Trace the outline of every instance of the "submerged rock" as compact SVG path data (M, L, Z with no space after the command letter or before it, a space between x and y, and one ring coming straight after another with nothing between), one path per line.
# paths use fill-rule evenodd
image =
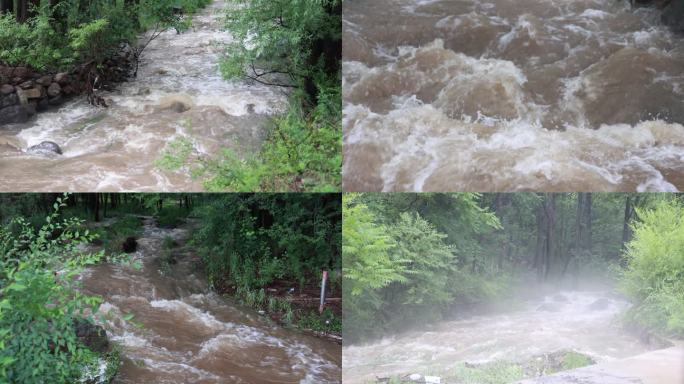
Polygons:
M129 237L123 242L122 247L123 252L128 253L133 253L136 251L137 247L137 240L133 237Z
M85 320L80 319L75 321L74 326L78 340L93 352L102 353L106 352L109 348L109 343L106 332L103 327L91 323Z
M27 149L27 153L34 154L46 155L50 155L55 154L62 155L62 151L58 144L51 141L44 141L39 144L31 146Z

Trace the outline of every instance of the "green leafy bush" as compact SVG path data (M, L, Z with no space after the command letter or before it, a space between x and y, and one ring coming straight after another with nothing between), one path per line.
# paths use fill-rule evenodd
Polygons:
M107 46L104 43L105 36L109 33L109 21L105 19L97 19L83 24L76 28L72 28L69 32L69 37L70 41L69 46L73 50L76 57L83 57L90 58L99 63L103 61Z
M79 283L75 278L85 266L95 263L103 257L103 252L89 253L82 250L80 245L90 242L94 236L86 230L82 232L82 222L78 219L59 219L59 209L65 206L64 200L58 199L54 206L54 212L47 217L43 226L37 231L22 218L16 218L0 229L0 338L0 381L28 383L44 383L46 378L55 383L72 383L77 381L83 373L96 364L97 356L77 341L74 326L75 319L85 316L85 310L96 311L101 301L97 298L83 295L77 290Z
M38 16L30 19L25 23L18 23L12 14L0 14L0 62L4 62L11 66L27 65L37 69L56 68L62 67L71 63L71 56L65 47L67 42L61 43L61 38L51 26L51 16L46 7L42 7Z
M637 209L639 220L632 223L634 236L628 245L624 257L626 264L621 277L621 288L636 304L630 309L627 315L628 320L645 327L671 335L684 336L684 208L681 203L673 200L661 202L653 209Z

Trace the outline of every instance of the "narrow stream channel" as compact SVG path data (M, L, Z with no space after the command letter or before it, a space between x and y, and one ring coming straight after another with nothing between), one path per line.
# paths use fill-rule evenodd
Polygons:
M222 148L231 148L240 154L257 152L266 135L267 117L285 110L286 96L278 89L236 81L224 81L217 70L223 43L231 41L231 33L222 29L226 3L222 0L216 0L195 16L190 30L181 34L168 30L152 41L144 51L136 79L120 85L116 91L99 93L111 104L109 108L93 107L82 97L71 101L57 110L40 114L29 123L5 127L0 132L0 190L25 191L118 191L125 190L148 191L202 191L201 183L186 174L161 171L154 165L167 143L180 136L191 137L198 152L212 155ZM46 140L56 142L62 149L63 156L48 157L25 153L26 148Z
M186 243L192 228L186 227L171 229L158 228L152 218L147 217L134 259L142 263L142 269L136 270L129 266L102 264L88 269L83 276L83 288L86 293L104 297L99 313L105 317L108 336L122 347L123 365L114 382L119 383L217 384L222 383L303 383L339 383L341 372L340 345L275 325L252 310L238 305L209 291L199 263L198 257ZM178 245L170 250L174 262L166 267L162 264L163 243L166 238L175 240ZM126 313L135 317L129 321L124 320Z

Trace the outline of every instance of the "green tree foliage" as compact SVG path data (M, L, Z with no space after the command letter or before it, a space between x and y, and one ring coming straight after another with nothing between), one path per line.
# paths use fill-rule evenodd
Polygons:
M387 233L386 227L380 224L365 204L356 202L361 195L351 193L343 195L343 219L342 236L343 272L344 280L343 287L345 332L352 329L352 334L344 337L356 337L377 332L377 316L384 304L381 290L394 282L407 282L403 260L395 260L390 257L390 253L395 245L394 241Z
M341 38L341 0L235 0L235 7L228 11L228 28L235 36L235 43L230 45L221 66L222 72L228 78L246 76L256 81L300 88L315 98L309 101L315 102L316 89L306 88L313 86L321 87L337 79L341 52L337 49Z
M645 327L671 335L684 336L684 207L681 202L671 200L659 202L654 209L637 209L639 220L633 223L634 238L628 244L624 255L626 266L621 277L621 288L636 304L628 313L628 320Z
M104 254L83 252L78 246L93 240L93 235L81 229L82 221L75 219L60 219L59 212L66 205L62 199L58 199L51 214L46 217L44 225L37 230L21 217L15 219L0 229L0 315L0 382L44 383L47 377L53 383L73 383L97 363L97 356L77 341L74 326L75 318L83 317L86 308L94 312L99 304L99 299L79 294L76 277L85 265L96 263Z
M343 207L344 222L343 227L344 282L345 302L344 310L346 335L352 341L400 329L408 325L437 319L450 311L454 303L477 301L500 293L506 282L485 268L473 268L471 252L479 249L478 236L499 228L499 222L492 213L478 205L479 194L354 194L345 196Z
M116 0L62 0L58 1L42 1L39 6L30 10L28 17L23 19L11 13L0 14L0 62L12 66L28 66L40 70L57 70L70 68L77 64L92 60L100 64L106 56L122 42L134 43L139 33L149 29L154 29L153 35L171 27L181 31L188 27L188 20L175 11L178 6L187 14L194 12L198 7L206 5L209 0L144 0L138 1Z
M376 219L364 204L355 204L358 194L344 194L343 199L343 271L344 277L348 282L345 286L349 294L353 296L367 295L369 291L385 287L391 283L397 281L402 282L407 280L404 275L405 269L401 260L394 260L389 256L389 252L395 245L391 237L386 233L387 229L383 226L376 223Z
M247 195L241 194L219 195L197 211L202 223L194 238L204 262L211 283L218 289L232 286L249 289L262 287L275 281L285 281L301 285L317 282L322 270L339 271L341 267L339 249L341 238L341 209L338 195L294 194L290 195L262 194Z

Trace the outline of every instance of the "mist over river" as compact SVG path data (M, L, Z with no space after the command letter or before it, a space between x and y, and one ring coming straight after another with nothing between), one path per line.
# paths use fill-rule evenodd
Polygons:
M377 377L398 376L415 373L428 374L438 374L446 372L460 362L475 364L498 361L521 362L537 356L562 350L573 350L588 355L597 362L613 361L643 353L651 349L634 336L624 331L619 321L619 315L631 305L605 292L595 291L567 291L524 301L520 309L497 314L470 316L438 323L429 327L392 336L377 341L359 345L345 345L343 349L343 379L345 383L364 383ZM596 303L605 303L600 308Z
M629 1L573 0L351 0L344 3L343 94L345 159L343 169L345 190L400 191L474 190L479 191L676 191L684 188L684 39L660 23L661 11L654 8L630 8Z

